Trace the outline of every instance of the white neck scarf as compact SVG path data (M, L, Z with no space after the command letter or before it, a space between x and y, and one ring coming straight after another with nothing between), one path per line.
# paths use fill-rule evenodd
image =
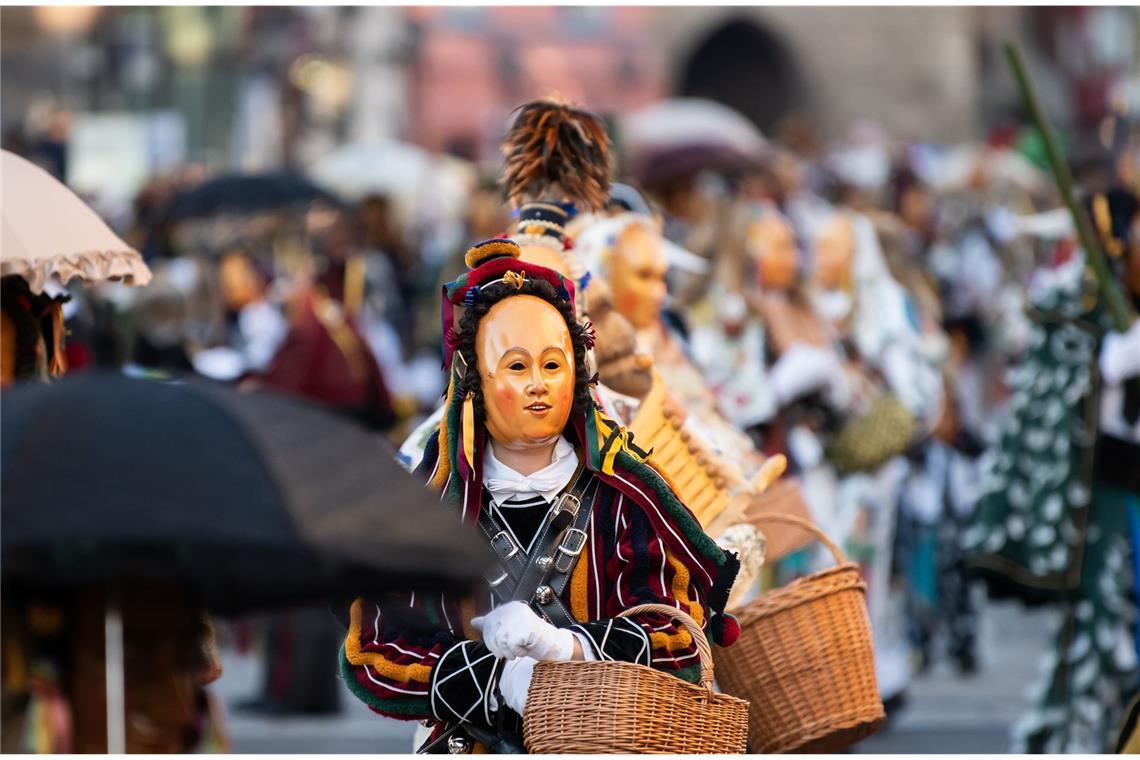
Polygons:
M483 484L497 507L501 507L506 500L537 495L550 503L570 481L578 467L579 459L574 447L564 437L560 437L555 446L551 463L527 477L496 459L492 445L487 447L484 461Z

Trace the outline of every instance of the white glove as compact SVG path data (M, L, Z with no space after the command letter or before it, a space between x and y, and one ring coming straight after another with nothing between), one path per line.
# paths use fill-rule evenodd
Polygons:
M777 361L770 372L770 378L780 404L786 404L814 390L826 387L842 372L838 359L833 351L795 342Z
M1130 378L1140 374L1140 319L1125 333L1110 331L1105 335L1100 356L1100 368L1105 381L1112 385L1117 385Z
M509 660L505 664L499 682L499 687L504 703L521 716L524 714L529 688L532 679L534 668L538 661L533 658L524 656Z
M495 656L509 660L528 656L538 660L569 660L573 658L575 637L570 630L560 629L543 620L525 602L513 601L496 608L484 616L475 617L471 621L472 626L483 633L484 643Z

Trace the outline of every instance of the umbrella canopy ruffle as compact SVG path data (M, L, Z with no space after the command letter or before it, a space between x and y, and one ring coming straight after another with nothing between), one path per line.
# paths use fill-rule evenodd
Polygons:
M110 280L122 281L125 285L144 286L152 280L152 274L139 253L132 250L113 250L109 251L90 251L42 259L8 258L0 259L0 276L16 275L25 279L34 293L41 293L47 281L55 275L64 286L71 280L77 278L89 284Z

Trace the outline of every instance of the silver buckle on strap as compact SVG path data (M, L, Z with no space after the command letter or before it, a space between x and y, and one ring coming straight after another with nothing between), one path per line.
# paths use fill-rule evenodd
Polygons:
M509 534L505 531L500 531L491 540L491 545L495 552L504 560L509 560L519 552L519 548Z
M575 558L579 556L587 541L587 535L585 531L573 527L567 530L557 549L558 555L554 568L561 573L568 573L573 566Z
M572 527L568 529L561 542L558 548L558 552L570 556L578 556L581 552L587 540L587 536L586 532L580 529Z
M565 511L569 513L572 521L576 517L581 506L580 498L569 492L561 494L558 498L558 512Z

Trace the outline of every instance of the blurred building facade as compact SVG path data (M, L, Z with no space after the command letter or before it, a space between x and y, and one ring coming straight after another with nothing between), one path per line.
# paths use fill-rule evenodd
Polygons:
M1125 88L1140 69L1140 10L1124 7L1027 8L1021 7L711 7L689 6L658 14L656 34L666 52L670 91L680 94L710 97L734 106L768 131L792 110L810 115L827 136L839 136L851 123L868 118L882 123L893 135L947 141L970 140L1017 113L1019 99L1000 46L1007 39L1019 41L1050 115L1065 127L1089 129L1103 117L1116 90Z
M0 15L0 113L6 141L20 135L68 147L73 127L86 134L87 153L106 156L131 149L121 125L130 124L149 146L139 165L197 161L221 168L302 167L340 143L395 138L493 163L510 109L535 96L556 93L603 113L621 112L673 94L709 97L734 106L769 133L789 114L802 114L826 137L842 136L855 121L871 118L897 137L955 141L973 139L1018 114L1018 98L999 47L1003 39L1020 40L1048 111L1062 126L1092 132L1114 98L1134 96L1140 63L1140 12L1134 7L1095 8L859 7L339 7L5 7ZM66 168L66 149L55 162Z

